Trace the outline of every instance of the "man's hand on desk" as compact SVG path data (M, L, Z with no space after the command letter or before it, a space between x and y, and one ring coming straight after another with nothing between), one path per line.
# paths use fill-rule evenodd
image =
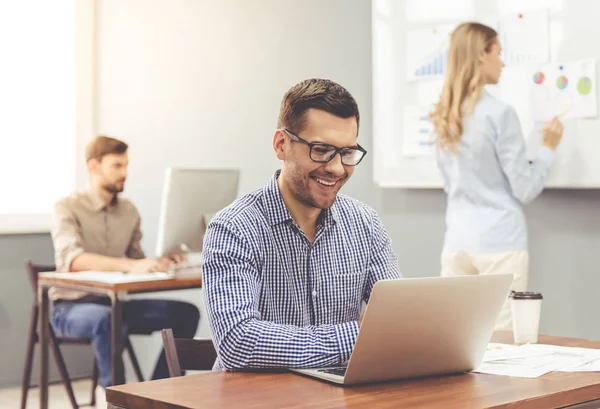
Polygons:
M166 258L152 259L154 258L146 258L144 259L134 260L128 272L131 273L140 273L163 272L169 272L169 266L172 262Z
M181 263L187 261L187 255L183 254L173 255L167 257L155 258L148 258L136 260L133 261L132 266L129 271L131 273L139 273L162 272L169 272L171 264L176 264Z
M181 263L187 261L188 261L188 259L187 254L175 254L177 255L173 255L166 257L163 258L163 259L175 264Z

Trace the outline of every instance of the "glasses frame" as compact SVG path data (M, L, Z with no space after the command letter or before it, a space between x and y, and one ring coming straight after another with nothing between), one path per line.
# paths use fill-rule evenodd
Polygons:
M356 166L363 160L367 153L367 151L359 144L355 147L343 147L339 148L333 145L325 143L319 142L309 142L292 133L288 129L283 128L282 130L289 136L291 140L295 142L299 142L309 146L309 156L312 161L318 163L327 163L331 161L339 152L341 161L344 166ZM334 150L329 159L327 160L317 160L313 159L313 146L325 147L329 147ZM352 164L348 164L344 163L342 152L347 149L351 149L356 150L362 153L361 157L356 163Z

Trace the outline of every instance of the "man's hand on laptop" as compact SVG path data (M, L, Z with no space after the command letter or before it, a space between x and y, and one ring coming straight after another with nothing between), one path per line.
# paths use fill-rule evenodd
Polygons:
M171 263L168 259L164 258L156 259L150 258L146 258L133 261L132 266L129 272L132 273L140 273L161 272L165 272L169 271L169 266Z

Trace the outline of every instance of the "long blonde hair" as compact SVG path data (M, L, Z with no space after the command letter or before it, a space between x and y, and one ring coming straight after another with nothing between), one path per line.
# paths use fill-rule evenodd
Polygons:
M451 36L447 65L443 88L438 102L430 115L437 137L437 144L441 147L457 151L463 130L463 116L471 113L480 97L483 86L485 81L481 64L479 59L482 53L490 51L492 46L497 39L497 32L492 28L482 24L473 22L468 22L460 25L454 30Z

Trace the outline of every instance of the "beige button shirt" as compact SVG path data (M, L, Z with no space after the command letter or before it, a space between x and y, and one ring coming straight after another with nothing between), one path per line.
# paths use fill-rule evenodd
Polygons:
M129 200L117 197L113 203L107 205L96 192L90 189L81 192L77 192L59 201L55 206L53 215L51 232L55 251L55 260L57 271L70 271L71 264L75 257L85 252L93 253L111 257L140 259L146 257L139 244L142 236L140 227L141 221L139 213L135 207ZM87 296L85 292L52 288L49 293L49 297L53 300L60 299L77 299Z

